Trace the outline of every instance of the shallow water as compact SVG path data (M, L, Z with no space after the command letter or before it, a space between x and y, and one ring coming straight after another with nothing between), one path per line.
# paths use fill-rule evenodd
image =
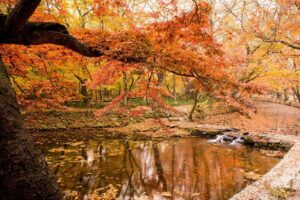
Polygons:
M135 199L136 197L147 196L151 199L204 199L221 200L229 198L252 182L245 178L245 173L254 172L258 174L264 174L278 162L278 159L265 156L258 150L245 147L240 145L234 146L223 144L219 145L210 143L203 139L195 138L156 140L144 141L146 140L104 139L96 139L82 140L74 138L71 139L51 137L51 133L46 135L39 136L37 144L42 150L50 166L54 172L59 182L64 190L78 191L80 198L100 188L100 193L104 193L110 188L115 188L116 194L120 199Z

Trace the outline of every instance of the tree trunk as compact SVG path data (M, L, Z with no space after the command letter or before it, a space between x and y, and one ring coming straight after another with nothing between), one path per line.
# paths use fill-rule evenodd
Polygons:
M285 88L283 91L283 98L284 102L288 101L289 99L288 92L288 88Z
M174 101L177 102L177 98L176 89L176 76L177 75L173 74L173 93Z
M83 97L83 102L85 106L87 106L89 102L89 100L87 88L86 84L87 80L75 74L74 76L78 79L79 83L79 87L80 93Z
M296 86L292 88L293 90L294 95L300 104L300 88L297 86Z
M163 84L165 80L165 75L166 75L164 71L160 71L158 72L157 73L157 87L162 87Z
M126 72L123 72L123 91L125 95L124 94L124 98L123 100L124 106L127 106L128 100L128 92L129 94L128 87L128 81Z
M193 121L193 114L197 106L200 96L198 91L195 91L194 96L194 101L193 106L190 112L188 117L190 121Z
M5 67L0 56L0 136L0 198L7 200L21 199L24 200L41 200L45 199L50 200L57 200L62 199L60 190L56 183L55 179L46 162L41 154L34 146L30 135L23 130L23 122L17 102L15 94L12 87Z
M101 86L100 87L99 93L100 99L100 105L103 106L104 105L103 94L103 90Z
M81 85L81 89L80 92L83 97L83 102L85 106L87 106L89 102L89 99L87 90L87 86L86 85L85 86L86 82L85 80Z
M150 88L151 80L153 75L153 71L152 71L147 82L146 88L145 95L144 99L147 105L148 105L149 101L148 103L148 92Z

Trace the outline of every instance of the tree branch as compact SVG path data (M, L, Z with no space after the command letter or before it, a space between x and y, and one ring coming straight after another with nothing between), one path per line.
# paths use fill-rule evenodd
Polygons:
M298 46L294 45L282 40L277 41L277 40L272 41L275 42L283 44L291 48L295 49L300 50L300 46Z
M4 24L3 29L1 32L5 34L10 33L16 33L20 30L21 30L23 26L27 21L36 9L39 4L41 0L19 0L12 11L7 17Z
M4 37L0 37L0 43L11 44L35 45L46 44L54 44L66 47L84 56L91 57L97 57L103 55L101 51L82 43L74 37L68 33L66 27L58 23L44 22L26 22L21 30L20 30L15 34L5 34ZM1 22L5 22L6 16L0 14L0 25L1 27Z
M23 44L26 44L26 41L28 41L28 45L52 44L60 45L72 50L84 56L91 57L97 57L103 55L103 53L92 47L86 45L80 42L74 37L73 36L68 34L64 34L54 31L35 31L35 32L28 36L25 40L21 40Z
M298 50L300 50L300 46L299 45L295 45L283 40L279 40L273 39L275 40L267 39L262 37L256 36L259 38L263 40L263 42L274 43L280 43L291 48Z

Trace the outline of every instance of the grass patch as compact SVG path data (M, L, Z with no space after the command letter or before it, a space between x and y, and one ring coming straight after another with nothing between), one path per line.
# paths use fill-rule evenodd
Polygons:
M178 97L176 100L176 102L173 98L167 97L162 98L165 100L165 103L171 106L176 106L189 105L193 103L193 101L194 100L185 98L181 97Z

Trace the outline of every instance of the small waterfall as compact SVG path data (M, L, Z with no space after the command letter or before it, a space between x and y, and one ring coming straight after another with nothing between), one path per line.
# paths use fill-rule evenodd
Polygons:
M209 140L209 142L216 143L224 143L226 142L231 144L229 145L234 145L243 143L244 141L243 137L241 136L236 138L226 135L216 135L218 136L214 139Z
M241 136L233 140L230 144L230 145L234 145L243 143L244 141L243 137Z
M216 143L224 143L225 135L217 135L217 138L215 139L209 140L209 142Z

